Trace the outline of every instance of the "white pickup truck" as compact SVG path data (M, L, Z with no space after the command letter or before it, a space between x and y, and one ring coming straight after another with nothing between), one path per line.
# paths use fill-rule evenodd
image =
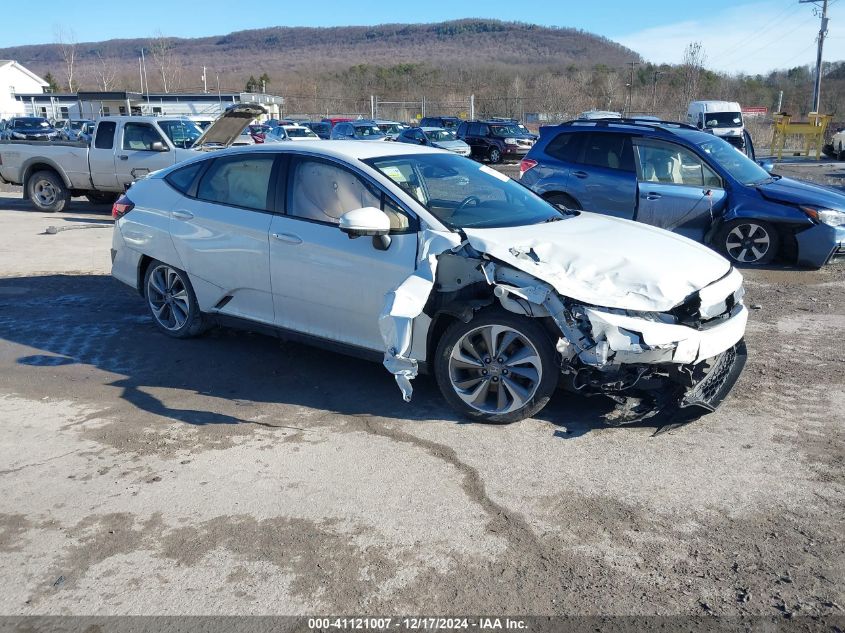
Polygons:
M57 212L63 209L72 196L85 196L94 203L111 203L136 180L152 172L197 155L197 152L218 149L229 146L252 120L267 112L262 106L255 104L237 104L230 107L203 132L195 123L186 118L135 116L104 117L98 120L90 146L82 142L56 142L0 141L0 181L24 186L24 194L40 211Z

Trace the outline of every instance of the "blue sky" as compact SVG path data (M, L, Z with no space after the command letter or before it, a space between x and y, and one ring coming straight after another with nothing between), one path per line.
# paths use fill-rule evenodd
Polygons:
M688 43L695 40L703 42L708 67L731 72L763 72L770 69L812 63L815 58L814 40L819 21L812 15L812 4L799 4L797 0L707 0L703 2L605 0L599 4L570 1L521 3L510 0L488 0L484 3L434 0L413 3L397 2L372 3L368 9L361 9L362 3L349 0L326 0L309 6L301 3L277 3L275 7L238 10L232 0L206 0L201 3L177 3L161 0L150 0L121 8L120 3L89 0L83 10L68 10L67 1L42 0L36 9L24 2L10 2L2 11L5 25L26 24L25 29L0 28L0 47L53 42L56 27L72 28L78 42L120 38L149 37L160 31L167 35L187 37L222 34L237 30L280 25L311 26L365 25L389 22L429 22L466 17L486 17L584 29L630 46L651 62L679 62ZM825 59L845 59L845 18L844 8L834 1L830 10L831 19ZM33 20L33 10L40 16Z

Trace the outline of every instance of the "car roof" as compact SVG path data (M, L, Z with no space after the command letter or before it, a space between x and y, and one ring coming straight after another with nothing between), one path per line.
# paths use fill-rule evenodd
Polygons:
M713 135L679 122L659 121L628 119L579 119L552 126L542 126L554 129L563 130L598 131L615 133L638 132L644 136L667 137L679 136L693 143L698 143L712 139Z
M441 127L426 126L424 127L423 127L418 128L424 131L424 132L433 131L450 131L445 128Z
M434 154L442 154L441 150L421 146L390 142L377 142L362 140L329 140L318 143L293 141L282 144L261 144L252 146L236 147L214 151L211 155L218 156L224 154L234 153L268 151L284 151L290 148L299 147L311 154L322 155L343 160L364 160L375 158L429 153Z

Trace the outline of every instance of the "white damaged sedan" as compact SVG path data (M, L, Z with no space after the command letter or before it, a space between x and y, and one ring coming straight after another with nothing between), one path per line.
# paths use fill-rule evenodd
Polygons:
M583 212L564 213L500 172L446 151L392 143L330 141L317 144L295 142L220 151L161 170L135 183L114 205L113 276L140 291L158 328L174 338L196 336L212 324L239 325L382 361L408 401L412 393L411 381L422 369L433 373L446 400L466 417L493 422L509 422L536 415L559 386L587 395L605 395L617 403L616 422L634 421L662 411L711 412L732 388L745 362L744 333L747 319L741 276L721 255L678 235L637 223Z

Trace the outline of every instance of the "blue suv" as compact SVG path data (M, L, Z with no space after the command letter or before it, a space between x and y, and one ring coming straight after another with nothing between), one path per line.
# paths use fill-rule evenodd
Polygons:
M554 204L634 220L672 231L716 248L734 263L748 265L766 264L779 255L800 264L819 268L837 256L845 256L845 195L833 189L773 175L720 138L684 124L655 121L623 120L575 121L540 128L540 138L520 164L521 182Z

